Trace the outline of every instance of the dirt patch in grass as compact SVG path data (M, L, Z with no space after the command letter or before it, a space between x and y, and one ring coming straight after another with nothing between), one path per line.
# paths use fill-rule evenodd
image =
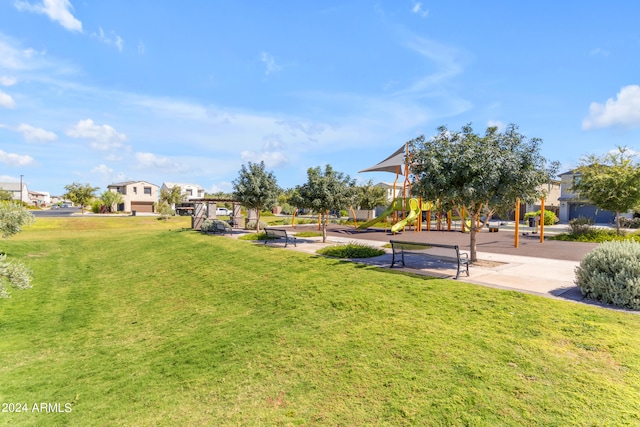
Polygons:
M475 267L486 268L494 268L502 266L507 264L509 263L496 261L486 260L476 260L478 261L472 263L471 265Z

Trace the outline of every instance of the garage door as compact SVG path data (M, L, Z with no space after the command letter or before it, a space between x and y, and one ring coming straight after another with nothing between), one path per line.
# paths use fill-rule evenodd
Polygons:
M606 224L610 224L615 222L615 213L610 211L600 209L592 205L570 204L569 218L570 220L579 217L592 218L595 223Z
M153 203L151 202L132 202L131 205L131 211L152 213L153 211Z

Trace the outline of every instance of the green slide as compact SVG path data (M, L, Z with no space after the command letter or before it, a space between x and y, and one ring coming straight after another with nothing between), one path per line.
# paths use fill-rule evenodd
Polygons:
M391 215L394 211L398 210L402 210L402 199L395 199L382 213L375 218L365 223L358 226L358 229L362 229L370 227L378 223L383 221L386 217Z
M410 207L410 211L406 218L393 225L390 230L395 233L400 231L408 224L413 223L416 218L420 215L421 211L419 207L418 199L412 198L409 202Z

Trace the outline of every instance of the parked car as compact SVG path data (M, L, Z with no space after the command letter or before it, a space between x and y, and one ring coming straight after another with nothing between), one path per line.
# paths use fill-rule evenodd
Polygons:
M216 215L223 215L221 216L229 215L230 213L228 209L226 208L217 208L216 211Z

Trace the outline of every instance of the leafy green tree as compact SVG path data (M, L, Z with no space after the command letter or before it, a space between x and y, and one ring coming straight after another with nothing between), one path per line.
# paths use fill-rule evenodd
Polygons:
M356 187L356 195L355 204L361 208L369 211L379 206L386 205L387 201L386 190L383 188L373 184L372 180L370 180L362 185Z
M82 184L75 182L65 187L67 193L63 196L74 203L80 206L84 215L84 207L95 197L95 193L100 187L91 187L90 184Z
M640 166L634 162L632 153L625 147L618 147L617 151L610 152L602 156L591 155L582 159L581 163L575 171L575 182L571 190L580 197L585 199L600 209L616 212L616 228L618 235L620 231L620 214L640 206Z
M321 167L309 168L307 172L308 179L305 184L296 187L296 193L294 193L294 203L300 207L311 209L321 215L323 242L326 242L327 212L331 210L342 210L353 204L355 196L355 180L352 180L349 176L335 170L328 164L323 172Z
M257 211L257 221L256 232L259 232L260 226L260 212L265 209L272 209L275 205L280 192L275 175L271 172L266 171L264 161L257 163L248 162L247 166L242 165L237 179L233 181L233 187L234 189L233 198L241 203L249 209L253 209Z
M160 193L160 197L159 198L161 202L166 202L170 207L175 205L179 203L183 200L182 190L180 186L176 185L169 189L162 189Z
M476 234L486 223L497 209L504 210L513 205L518 197L525 203L530 203L543 196L539 191L541 184L548 183L557 168L557 163L549 163L540 153L541 140L537 138L528 139L517 131L517 126L510 124L504 132L498 132L497 127L489 127L483 136L475 134L470 124L462 127L460 132L449 131L445 126L438 128L438 134L428 140L422 136L410 141L409 159L413 176L412 192L426 200L440 200L443 206L455 206L465 209L471 219L470 236L471 262L477 261L476 246ZM486 216L485 224L479 224L481 216Z
M32 224L35 220L33 214L28 211L24 206L8 201L0 201L0 233L3 238L7 238L21 231L21 227ZM5 254L0 254L0 297L5 298L9 297L8 290L8 285L18 289L26 289L31 287L30 282L31 278L29 270L22 263L7 261Z
M124 198L122 194L114 191L107 190L102 193L100 197L103 203L107 208L108 212L113 212L117 210L117 205L118 205L124 202Z

